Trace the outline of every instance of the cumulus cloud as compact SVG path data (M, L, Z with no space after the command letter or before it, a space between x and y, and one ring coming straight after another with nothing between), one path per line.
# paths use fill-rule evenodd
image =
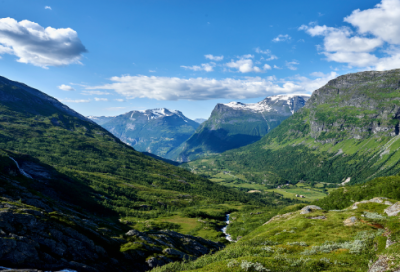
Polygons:
M215 56L210 54L208 54L204 56L206 57L204 58L216 61L219 61L223 60L224 56L223 55L219 56Z
M352 12L352 14L344 19L344 21L349 23L358 29L359 34L371 34L391 44L400 44L400 0L382 0L382 2L376 5L374 8L362 11L358 9Z
M181 67L185 69L196 71L204 71L209 72L213 71L213 68L217 65L213 62L208 63L202 64L200 65L202 66L193 65L195 66L186 66L182 65Z
M90 99L84 100L86 99L72 99L67 98L63 99L59 99L60 102L69 103L86 103L90 102Z
M63 85L58 86L58 88L64 91L74 91L76 90L72 87L67 85L61 84Z
M352 12L352 14L344 18L344 21L350 24L354 28L346 27L331 27L312 24L308 26L304 25L299 28L312 36L323 36L323 46L320 47L321 54L325 55L328 61L333 61L341 63L346 63L351 66L381 70L391 69L400 67L400 0L383 0L373 8L362 11L358 9ZM382 56L380 52L384 52Z
M101 101L108 101L108 99L106 98L99 98L95 97L94 100L98 102Z
M49 6L45 6L45 9L51 10L53 9Z
M281 42L291 40L291 38L288 34L282 35L284 34L281 34L279 35L271 41L277 42Z
M277 81L275 77L262 78L260 77L248 77L244 79L236 79L228 78L219 80L208 78L194 78L184 79L175 77L137 76L124 75L124 76L111 78L111 83L99 86L85 87L88 89L96 89L113 90L128 99L141 98L147 98L159 100L197 100L222 99L242 99L271 96L269 95L311 92L320 87L338 75L334 72L319 78L311 79L304 77L296 77L290 80L283 80Z
M79 63L83 53L88 52L78 37L77 32L70 28L61 28L57 29L50 27L44 28L36 23L26 20L18 22L14 19L10 18L2 18L0 21L0 45L4 49L0 49L0 55L5 53L14 55L18 57L18 62L30 64L44 68L51 66L62 66L74 63Z
M239 72L244 73L254 72L259 73L265 71L257 66L254 66L253 60L249 59L240 59L238 60L231 60L231 62L225 64L226 66L230 68L237 69Z

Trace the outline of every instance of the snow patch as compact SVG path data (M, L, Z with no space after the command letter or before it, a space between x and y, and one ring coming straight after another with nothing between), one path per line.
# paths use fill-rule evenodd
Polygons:
M274 110L271 106L270 102L274 102L271 104L275 104L282 101L289 105L291 109L293 109L293 102L294 104L293 98L297 97L301 97L306 100L310 99L310 95L304 94L288 94L286 95L280 95L268 97L262 101L261 101L257 103L251 103L247 104L239 102L232 102L225 104L224 105L237 110L247 110L255 112L270 112ZM290 111L294 114L294 109Z

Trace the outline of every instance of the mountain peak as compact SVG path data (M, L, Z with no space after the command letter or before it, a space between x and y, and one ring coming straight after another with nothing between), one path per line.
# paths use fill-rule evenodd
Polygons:
M257 103L249 103L247 104L239 102L234 101L223 105L231 108L237 110L246 110L256 112L267 112L276 111L279 109L274 108L275 104L282 101L284 105L288 105L290 107L292 114L298 109L295 105L294 99L299 98L303 103L302 107L306 101L311 97L307 94L284 94L282 95L270 96L261 101Z

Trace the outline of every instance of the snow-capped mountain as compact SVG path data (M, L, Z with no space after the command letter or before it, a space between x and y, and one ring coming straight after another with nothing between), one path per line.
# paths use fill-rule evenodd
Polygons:
M295 95L291 94L292 95L280 95L268 97L265 99L257 103L252 103L246 104L239 102L231 102L224 105L233 109L238 110L246 110L256 112L264 112L279 111L279 108L282 107L288 106L292 114L300 108L304 106L305 102L310 98L310 95L304 94L299 95Z
M220 153L230 149L237 148L257 141L271 130L276 127L284 120L292 115L298 110L304 106L310 95L303 94L299 95L278 95L268 97L257 103L251 103L247 104L239 102L232 102L225 104L217 104L208 120L202 124L190 138L178 148L169 153L169 158L181 161L188 161L204 155Z
M137 150L151 153L163 157L172 149L177 147L191 136L199 125L198 123L184 116L182 112L175 110L171 110L164 108L156 108L158 109L138 110L134 110L118 116L110 117L104 117L88 116L88 118L102 126L124 142L132 146Z

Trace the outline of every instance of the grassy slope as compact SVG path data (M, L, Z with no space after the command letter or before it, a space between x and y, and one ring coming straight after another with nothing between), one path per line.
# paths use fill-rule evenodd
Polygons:
M146 156L126 145L102 128L94 123L69 114L50 103L33 95L14 83L5 80L0 86L0 91L3 98L0 104L0 148L13 152L13 157L22 165L29 160L41 165L48 171L53 173L50 185L60 192L65 200L98 214L102 214L128 222L129 226L141 228L141 221L158 221L164 217L179 216L183 218L193 218L193 215L187 217L185 211L193 207L216 205L214 210L218 212L220 203L232 203L231 209L235 209L235 205L249 204L278 206L286 203L284 199L274 203L274 197L270 195L256 197L219 185L185 170ZM205 230L192 232L199 235L215 237L215 229L209 228L209 233ZM185 226L166 226L180 229ZM212 219L207 213L201 217Z
M375 261L381 255L391 256L393 267L400 267L400 242L400 227L399 216L389 217L383 212L387 205L375 203L370 203L358 205L358 209L328 210L336 207L343 197L343 192L339 190L317 203L326 210L316 211L309 214L301 215L298 211L305 204L285 208L279 212L281 216L275 218L269 223L259 227L236 243L230 245L225 249L213 255L205 256L193 262L187 263L174 263L158 269L154 269L153 272L170 271L247 271L240 266L245 261L260 264L271 271L367 271L370 260ZM399 190L400 176L393 176L376 179L363 185L346 187L347 191L344 195L344 203L339 208L348 207L354 201L368 199L378 196L386 197L394 203L400 200ZM342 221L353 216L357 217L358 221L354 226L345 226ZM388 236L397 243L385 249L386 241ZM326 219L321 220L308 218L325 215Z
M398 121L397 113L400 103L400 93L397 88L397 83L400 78L400 70L393 70L372 75L368 74L373 72L355 74L341 77L316 91L305 107L288 119L256 143L209 158L188 163L185 167L201 174L209 174L211 168L217 171L229 171L236 176L242 176L245 181L274 186L288 182L293 183L303 180L309 182L341 183L350 176L353 183L361 182L381 176L393 175L400 171L400 136L394 136L398 131ZM340 83L346 80L352 84L341 87Z

